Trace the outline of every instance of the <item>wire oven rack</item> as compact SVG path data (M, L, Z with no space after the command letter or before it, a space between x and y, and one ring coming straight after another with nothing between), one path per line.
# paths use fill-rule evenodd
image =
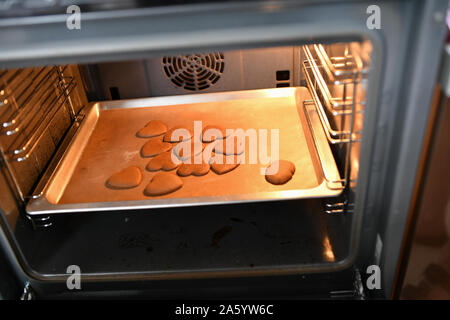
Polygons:
M361 84L366 80L369 68L367 62L349 45L345 46L344 54L340 56L332 56L323 44L303 45L302 50L305 59L301 64L307 87L313 99L304 102L304 108L313 105L316 109L326 136L330 144L338 147L344 160L343 177L338 181L327 181L331 184L340 181L345 189L352 183L356 183L355 179L351 179L350 164L353 144L361 142L362 130L361 123L365 107L365 90ZM326 213L343 213L352 209L353 204L344 199L341 203L326 203ZM359 125L355 127L355 119L356 121Z
M19 199L24 203L27 199L31 188L45 168L47 161L55 149L65 130L59 119L61 111L65 113L63 117L68 117L68 125L76 119L76 115L71 99L71 95L77 85L73 76L67 74L67 66L49 66L41 67L7 70L0 71L0 159L3 163L8 177ZM45 219L41 222L45 226L49 225ZM17 169L26 166L26 171ZM22 177L25 173L29 177Z

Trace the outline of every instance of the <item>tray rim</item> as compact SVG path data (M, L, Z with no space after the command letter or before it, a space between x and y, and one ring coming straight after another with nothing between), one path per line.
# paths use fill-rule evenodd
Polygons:
M45 215L70 212L84 212L132 210L172 207L181 207L205 205L233 204L248 202L259 202L283 200L304 199L336 197L342 193L342 188L331 189L321 173L322 182L317 186L313 188L293 190L260 192L248 194L234 194L223 196L214 196L136 200L104 202L85 202L65 204L57 204L50 202L47 196L63 166L67 164L69 157L72 161L69 170L74 170L91 134L95 129L101 110L127 109L131 108L171 106L207 102L258 98L294 97L298 106L297 98L301 91L310 96L306 87L291 87L287 88L264 89L209 93L130 99L109 101L91 102L83 109L83 122L75 122L76 127L72 136L66 138L71 139L56 161L50 164L37 186L33 195L26 206L27 215ZM326 157L332 172L327 174L333 176L339 176L337 166L328 143L319 122L314 121L311 128L314 132L304 133L309 144L312 135L319 139L321 151L314 147L315 155L310 154L316 161L320 161L320 157ZM58 201L64 193L67 182L59 191ZM84 140L84 144L80 142L79 136L88 135ZM305 132L308 128L302 118L302 125ZM73 146L78 143L79 148L75 151Z

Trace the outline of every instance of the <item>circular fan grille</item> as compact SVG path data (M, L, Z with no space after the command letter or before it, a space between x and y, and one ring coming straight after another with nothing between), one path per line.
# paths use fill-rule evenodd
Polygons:
M166 57L162 57L162 63L165 74L174 84L185 89L195 91L207 89L215 84L220 78L223 73L224 67L224 55L221 53L209 53L207 54L196 54L180 56Z

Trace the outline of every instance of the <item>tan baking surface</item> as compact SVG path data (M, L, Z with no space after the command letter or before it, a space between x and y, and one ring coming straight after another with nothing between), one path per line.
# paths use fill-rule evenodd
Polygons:
M306 140L294 96L290 97L262 98L198 103L179 105L142 108L102 110L98 122L66 188L58 204L139 200L147 200L165 198L174 198L220 196L235 194L245 195L254 193L315 188L321 183L318 179ZM220 125L226 128L259 129L279 129L280 139L280 158L295 162L296 171L292 179L283 186L270 185L260 173L261 164L242 164L234 170L224 175L218 175L211 171L207 175L200 177L191 176L182 178L184 186L172 194L156 197L148 197L143 194L143 190L155 173L146 171L145 167L150 158L142 158L140 154L141 147L148 139L136 137L136 132L151 120L162 120L170 128L177 125L182 125L193 129L193 120L202 120L204 125ZM111 174L133 164L143 170L143 183L136 188L125 190L113 190L106 187L105 183ZM270 148L270 130L267 144Z

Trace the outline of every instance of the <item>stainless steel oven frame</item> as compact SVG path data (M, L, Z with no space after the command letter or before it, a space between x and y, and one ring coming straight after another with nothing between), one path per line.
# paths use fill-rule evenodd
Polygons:
M351 255L346 259L323 270L312 265L299 268L282 268L262 273L266 276L281 280L297 275L297 284L314 279L318 283L321 275L326 278L356 267L363 273L366 266L373 263L379 264L382 271L382 286L385 297L389 297L393 286L422 146L432 93L436 81L445 30L444 19L448 1L377 1L381 14L381 28L372 30L367 27L369 1L298 1L192 4L179 6L82 13L81 30L67 30L66 15L42 16L0 19L0 67L7 68L52 64L82 63L130 59L211 49L229 49L286 45L343 40L366 39L372 42L373 50L361 153L358 186L354 193L355 205ZM66 274L40 274L29 267L3 216L0 220L0 240L1 246L19 281L24 285L28 283L41 295L65 291ZM123 274L106 273L102 274L88 274L83 278L91 292L107 290L132 290L140 286L135 282L161 281L160 277L145 273ZM173 278L183 282L198 279L229 277L240 283L251 274L244 272L223 272L219 270L200 274L180 274ZM206 280L197 280L199 285Z

